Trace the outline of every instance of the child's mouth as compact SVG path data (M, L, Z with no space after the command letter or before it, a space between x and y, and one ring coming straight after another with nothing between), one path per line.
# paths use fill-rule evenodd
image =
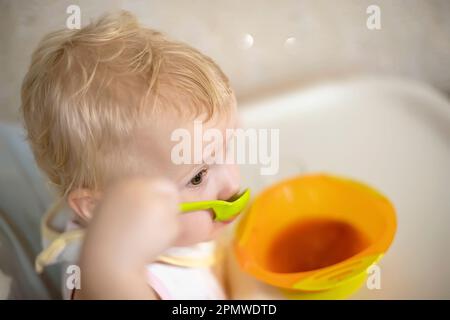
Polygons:
M215 200L205 201L189 202L180 204L180 212L190 212L195 211L208 210L212 215L213 221L218 222L226 222L231 223L244 209L249 200L250 196L250 191L251 190L247 189L241 193L237 193L231 197L227 200Z
M225 221L222 222L226 225L231 224L235 219L236 221L236 219L239 214L237 214L237 215L229 220Z
M233 217L225 221L214 221L216 222L224 225L228 225L235 221L239 216L242 213L240 212Z

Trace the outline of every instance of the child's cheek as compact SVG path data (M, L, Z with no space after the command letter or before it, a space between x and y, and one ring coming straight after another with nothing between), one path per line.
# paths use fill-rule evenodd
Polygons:
M180 223L180 234L176 242L176 246L187 246L195 244L199 242L205 241L209 240L209 237L213 229L212 213L205 211L196 211L198 212L193 212L182 214L179 219Z

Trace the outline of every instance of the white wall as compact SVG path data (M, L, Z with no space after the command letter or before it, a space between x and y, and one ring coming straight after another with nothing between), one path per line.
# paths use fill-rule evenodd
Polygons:
M213 57L223 68L230 78L241 101L253 99L266 94L330 77L337 77L360 72L387 72L423 80L445 91L450 93L450 1L444 0L296 0L268 1L254 0L211 0L195 1L173 0L163 1L149 0L145 1L33 0L0 0L0 119L18 119L17 110L20 103L20 84L28 65L31 53L42 36L52 30L65 27L66 9L71 3L81 6L83 25L104 12L123 8L134 12L145 24L165 32L177 39L185 41ZM380 5L382 30L371 31L366 28L366 8L371 4ZM243 48L242 39L247 32L254 36L254 45L249 49ZM295 43L286 48L285 41L289 37L295 37Z

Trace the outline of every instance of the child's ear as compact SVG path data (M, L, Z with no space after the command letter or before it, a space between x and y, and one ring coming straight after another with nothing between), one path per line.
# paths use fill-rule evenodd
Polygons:
M88 189L77 189L70 192L67 199L69 205L72 209L77 214L79 218L86 222L87 222L92 218L94 210L97 204L100 199L99 193Z

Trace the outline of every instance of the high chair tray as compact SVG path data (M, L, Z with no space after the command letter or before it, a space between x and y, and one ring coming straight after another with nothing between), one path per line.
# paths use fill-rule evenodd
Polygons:
M365 285L351 298L360 299L415 299L450 298L450 257L447 253L450 247L450 196L450 104L447 98L425 85L400 79L365 77L320 85L270 98L240 105L243 126L247 128L280 128L280 170L276 176L260 176L259 166L251 165L242 166L242 181L251 188L254 195L267 186L282 178L302 173L321 172L341 175L363 181L383 192L392 202L397 212L397 233L391 247L381 262L381 290L369 290ZM231 276L233 299L259 298L283 299L278 290L261 283L240 272L231 254Z

